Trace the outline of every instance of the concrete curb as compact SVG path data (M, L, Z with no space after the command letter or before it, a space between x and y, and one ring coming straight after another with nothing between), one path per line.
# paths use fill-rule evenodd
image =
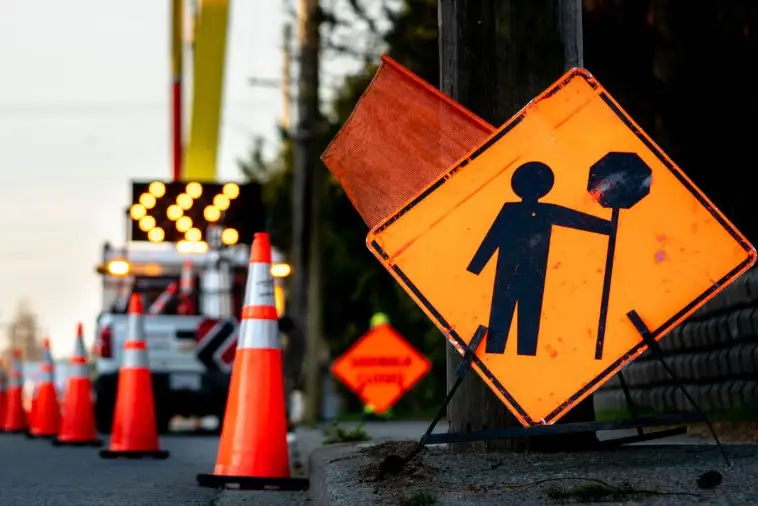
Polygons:
M360 459L359 450L377 443L341 443L317 449L310 455L309 462L310 486L310 497L313 504L317 506L332 506L347 505L354 506L366 504L371 504L372 489L367 485L355 482L354 476L346 477L339 464L347 460ZM346 478L352 482L346 483Z
M755 476L758 464L754 445L729 445L728 452L734 466L731 470L725 467L720 454L712 445L692 444L648 445L598 452L559 454L496 454L453 454L445 452L431 452L423 458L428 471L419 478L412 473L399 475L382 483L360 480L360 470L373 461L359 450L371 444L346 443L316 450L311 457L310 503L320 506L398 505L401 499L422 492L430 493L444 506L471 506L497 504L561 504L550 497L551 489L580 497L583 482L601 482L611 489L630 489L623 496L613 498L614 504L649 503L688 506L694 503L748 505L756 504L757 491L750 477ZM724 482L713 490L700 490L695 483L704 471L715 470L722 474ZM607 504L611 498L589 500L585 498L579 501L591 504ZM649 497L647 490L657 491L662 497Z

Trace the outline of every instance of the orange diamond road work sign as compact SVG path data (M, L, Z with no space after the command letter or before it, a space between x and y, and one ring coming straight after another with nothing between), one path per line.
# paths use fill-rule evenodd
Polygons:
M647 348L627 314L634 310L658 340L755 263L755 249L586 71L574 68L529 104L468 155L369 232L366 242L372 252L462 354L481 324L488 330L474 357L473 368L524 426L552 424Z
M371 404L378 415L386 412L430 370L431 365L428 359L414 348L388 324L381 324L368 331L333 364L332 373L361 398L364 404Z

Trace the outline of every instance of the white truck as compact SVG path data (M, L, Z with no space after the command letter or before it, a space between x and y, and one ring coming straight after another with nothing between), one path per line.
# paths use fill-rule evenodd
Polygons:
M99 432L106 434L111 432L119 366L123 343L127 338L127 305L130 295L136 292L142 296L145 314L143 318L154 390L157 422L160 433L167 432L173 416L202 417L212 415L217 417L221 429L237 335L238 317L241 313L249 262L249 248L243 245L218 252L180 252L173 244L134 246L119 250L105 244L101 263L97 270L103 281L103 309L97 320L93 355L96 363L94 381L96 417ZM178 294L168 303L160 314L148 314L148 309L172 283L179 285L182 272L191 265L192 274L191 313L179 309ZM289 268L278 249L272 250L277 309L281 318L285 299L283 280L289 273Z

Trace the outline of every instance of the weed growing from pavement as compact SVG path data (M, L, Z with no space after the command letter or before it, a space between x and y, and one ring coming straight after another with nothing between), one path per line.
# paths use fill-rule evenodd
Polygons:
M340 427L336 421L334 421L329 428L324 430L324 434L327 438L323 441L323 445L328 445L349 442L362 442L369 441L372 439L363 428L363 423L360 424L352 430L349 431Z
M438 502L434 494L427 491L420 490L415 492L409 496L402 499L400 503L401 506L433 506L439 503Z

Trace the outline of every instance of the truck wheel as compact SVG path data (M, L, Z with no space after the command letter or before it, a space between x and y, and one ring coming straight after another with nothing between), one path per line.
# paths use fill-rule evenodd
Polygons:
M165 434L169 433L170 429L170 423L172 416L170 413L161 412L159 411L156 415L157 429L159 434Z

